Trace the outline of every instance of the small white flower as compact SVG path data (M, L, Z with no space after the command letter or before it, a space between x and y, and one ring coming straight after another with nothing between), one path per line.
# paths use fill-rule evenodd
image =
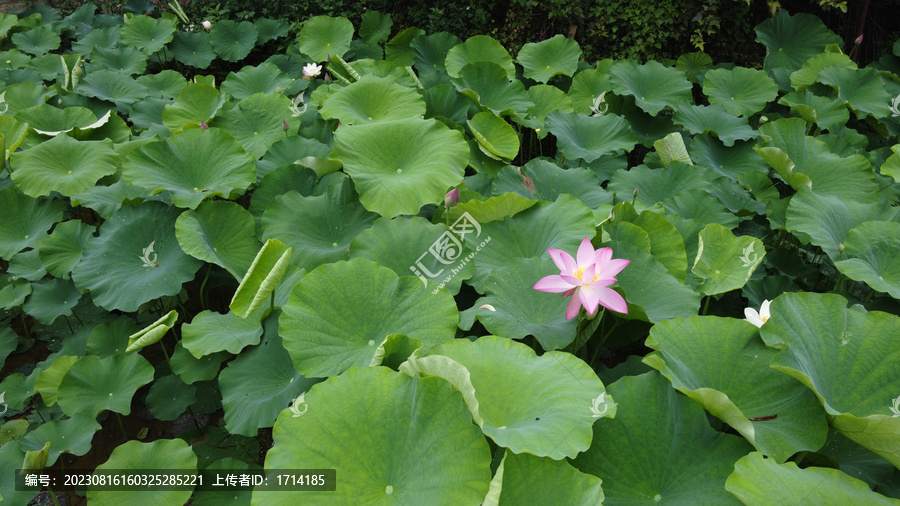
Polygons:
M308 406L304 400L305 392L302 394L292 402L292 404L289 409L293 413L292 417L299 417L306 413L308 409ZM302 404L302 412L300 408Z
M893 399L893 405L889 408L893 414L892 413L892 417L900 417L900 396L896 397L898 398ZM2 400L2 396L0 396L0 400Z
M143 254L138 257L142 260L144 267L159 267L157 262L158 256L154 251L154 247L155 241L153 241L145 248L143 248Z
M739 257L742 262L744 267L749 267L753 265L757 261L758 257L754 250L754 243L750 243L746 248L744 248L742 256Z
M770 300L764 300L758 313L754 308L745 308L745 320L753 324L758 327L762 327L765 322L770 318L770 311L769 307L771 302Z
M321 74L322 66L314 63L309 63L303 67L303 77L306 79L312 79L317 77Z
M210 30L212 26L212 23L208 20L204 20L201 24L205 30Z
M605 392L599 395L592 401L592 405L590 409L592 413L592 417L596 418L604 416L607 412L609 407L606 403L605 398ZM602 411L600 407L602 403Z
M299 95L292 100L292 104L289 108L291 112L292 117L298 117L302 115L307 109L307 105L304 101L305 92L301 92Z

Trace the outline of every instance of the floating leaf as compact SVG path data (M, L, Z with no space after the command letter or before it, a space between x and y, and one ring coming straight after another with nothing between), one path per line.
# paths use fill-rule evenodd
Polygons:
M125 351L128 352L135 351L154 343L158 342L175 323L178 317L178 313L174 309L141 330L129 336L129 341L128 346Z
M170 46L173 56L179 61L185 64L202 69L206 69L217 56L210 40L210 35L205 32L196 32L192 33L188 32L179 31L174 34L174 38Z
M19 151L11 155L12 179L24 194L34 197L49 195L54 191L66 196L71 196L82 192L96 183L101 177L115 173L117 169L118 159L111 140L99 141L79 141L67 135L58 135L53 138L27 150Z
M157 472L170 474L174 470L181 474L192 473L197 470L197 457L190 446L185 441L178 439L161 439L148 444L132 440L116 447L106 462L97 466L97 470L102 470ZM116 505L146 502L150 504L169 505L182 504L190 499L192 493L190 489L182 490L171 487L155 488L151 490L130 490L122 491L110 490L110 487L89 487L87 491L88 502L99 506Z
M153 368L148 361L139 354L132 353L101 358L91 355L82 357L70 367L58 387L57 401L64 412L72 417L81 412L88 413L95 416L105 409L127 415L131 412L132 397L140 387L153 381Z
M12 187L0 190L0 216L6 217L0 221L0 258L10 260L17 253L23 249L30 247L39 247L42 241L47 238L47 233L54 223L61 221L66 204L60 200L46 199L36 199L21 194Z
M88 414L76 414L73 418L62 420L52 420L41 425L21 438L21 448L28 450L37 450L49 444L49 451L46 462L47 466L54 466L60 454L66 453L78 456L84 455L90 451L92 438L96 432L101 429L100 424L95 421L94 417Z
M145 402L148 408L156 419L168 421L175 420L185 412L186 408L196 401L197 387L190 385L186 385L177 375L169 375L155 380L148 393Z

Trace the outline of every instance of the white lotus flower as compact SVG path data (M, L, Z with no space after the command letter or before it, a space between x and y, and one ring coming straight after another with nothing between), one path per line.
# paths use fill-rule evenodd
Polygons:
M753 324L758 327L762 327L765 322L770 318L770 300L764 300L758 313L754 308L745 308L745 320Z
M305 79L312 79L317 77L321 74L322 66L314 63L309 63L303 67L302 73Z
M201 24L205 30L209 31L212 27L212 23L208 20L204 20Z

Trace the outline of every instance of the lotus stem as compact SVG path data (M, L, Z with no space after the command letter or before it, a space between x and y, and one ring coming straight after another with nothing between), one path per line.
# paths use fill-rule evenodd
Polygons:
M405 69L409 75L413 78L416 83L418 89L424 90L423 86L414 72L411 66L406 66Z
M124 428L124 425L122 421L121 415L117 412L115 413L116 417L122 433L123 437L127 439L127 434Z
M342 82L346 81L345 84L349 84L357 81L361 78L360 74L355 71L343 58L338 55L333 55L332 59L337 62L340 67L349 75L349 79L343 77L338 74L332 73L335 78Z
M200 298L201 307L204 309L208 309L205 297L205 287L209 278L212 264L208 264L208 268L207 269L203 280L201 283L199 296Z

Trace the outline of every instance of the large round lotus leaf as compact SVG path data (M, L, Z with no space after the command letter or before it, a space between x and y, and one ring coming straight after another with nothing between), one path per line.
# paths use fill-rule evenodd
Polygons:
M29 30L13 34L11 38L13 43L18 50L37 56L50 52L59 48L61 43L61 39L59 35L46 25L39 25Z
M129 75L143 74L146 70L148 56L135 47L121 47L111 48L97 47L92 50L90 63L85 69L89 73L95 70L104 69ZM55 64L59 67L59 59L57 55L50 55L56 59Z
M204 199L215 196L227 197L233 192L241 193L257 180L253 159L232 136L220 129L190 129L174 134L166 139L147 144L130 153L124 161L122 169L123 177L131 183L142 187L152 194L168 191L175 206L195 209Z
M694 135L689 144L689 153L693 160L699 165L712 168L717 172L733 180L745 177L747 173L755 173L768 175L769 168L761 157L752 149L756 142L746 141L736 141L732 147L726 147L719 140L708 134Z
M0 116L0 132L3 136L5 141L5 149L2 155L8 160L10 153L15 151L22 143L25 139L28 132L29 125L15 120L7 116Z
M776 298L771 304L771 316L761 330L761 335L768 345L784 348L772 361L771 366L796 378L813 390L829 414L834 416L831 425L847 437L879 454L896 465L900 465L900 448L896 443L896 434L900 432L900 417L893 416L892 402L900 388L900 377L896 373L900 365L900 348L892 344L893 337L900 334L900 317L880 312L863 312L847 309L847 300L837 294L787 293Z
M743 438L715 431L710 427L705 413L699 405L674 390L666 379L655 371L637 376L627 376L608 386L608 391L620 406L616 417L594 424L594 436L590 449L575 458L573 464L579 471L592 474L602 479L606 504L740 504L724 488L725 481L733 469L734 462L753 448Z
M413 276L398 277L393 271L367 260L357 259L322 265L303 277L293 290L280 318L280 332L297 370L308 377L322 377L339 374L354 366L364 366L370 363L378 345L390 334L401 333L422 340L426 348L453 338L458 322L457 308L449 292L442 290L434 294Z
M223 106L225 98L214 86L202 83L190 83L182 89L174 103L165 106L162 112L162 120L166 127L174 133L182 130L186 124L192 124L199 125L203 122L208 122Z
M35 393L40 393L43 401L47 406L51 406L57 403L59 385L71 366L82 358L81 357L68 355L61 355L54 359L52 363L43 370L39 374L35 381Z
M838 246L845 242L848 232L864 222L873 220L884 221L900 221L900 210L884 202L873 203L861 202L838 195L822 195L806 189L801 189L791 199L786 212L787 231L809 235L809 242L819 247L835 262L841 261L842 256Z
M440 32L429 35L424 35L417 37L411 41L410 45L413 50L416 69L423 73L431 71L441 73L446 73L445 64L446 56L450 49L463 42L457 37L447 32Z
M10 309L22 305L25 299L32 291L31 283L24 279L9 274L0 275L0 308L5 309Z
M335 136L333 156L343 162L345 172L350 175L360 195L360 202L368 209L388 217L404 214L417 214L423 205L441 201L448 189L459 184L462 179L469 155L469 149L462 135L433 119L409 119L340 127Z
M255 218L258 224L261 220L262 215L272 201L278 196L293 190L304 196L312 195L317 179L315 172L311 169L292 164L283 165L265 175L254 190L251 199L248 210ZM298 136L294 139L303 139Z
M100 227L99 237L92 238L85 248L82 260L73 270L72 278L81 290L90 290L95 303L109 310L117 309L128 312L136 311L140 305L158 297L176 295L181 289L183 283L192 280L202 262L185 254L176 241L174 226L178 213L176 209L158 202L149 202L137 207L123 207Z
M470 99L458 91L452 86L448 84L441 84L426 89L424 94L427 108L426 117L444 117L458 124L464 123L468 117L468 110L475 106Z
M288 130L296 130L300 125L300 120L291 116L288 110L291 105L291 100L282 94L266 93L258 93L240 101L237 106L217 116L211 125L223 129L239 141L246 151L257 159L263 156L273 144L285 138L284 121L288 123Z
M175 222L175 235L182 249L188 254L198 259L219 265L229 271L239 281L247 271L261 246L256 237L255 220L249 212L234 202L224 201L207 201L194 210L184 211Z
M293 79L284 73L273 63L265 62L257 66L245 66L238 73L230 72L221 86L222 93L230 94L237 99L245 99L258 93L271 94L279 93L291 86Z
M328 60L332 55L341 56L349 50L354 30L351 22L347 19L342 17L314 16L304 22L298 39L300 51L309 56L315 61L320 62Z
M127 184L122 178L108 186L93 186L82 193L72 197L72 204L92 209L105 219L109 219L114 213L124 205L132 205L145 201L168 201L165 195L148 196L146 190L138 186Z
M26 450L40 450L49 441L50 449L46 465L53 466L62 452L78 456L85 455L91 448L91 442L94 435L101 427L90 414L81 413L64 420L59 419L50 421L41 425L21 438L21 447Z
M147 55L154 54L171 41L176 30L176 24L173 19L163 18L156 18L149 16L135 16L126 19L121 31L120 44L137 48Z
M129 441L115 448L107 461L97 467L97 470L112 470L136 473L143 470L168 474L175 472L182 474L195 472L197 468L197 457L188 443L180 439L161 439L150 443L143 443L136 441ZM113 491L103 487L88 487L87 493L88 501L91 505L106 506L141 503L163 506L179 506L188 501L192 494L192 490L174 490L170 487L161 487L148 490Z
M827 67L834 66L838 66L852 70L857 68L856 63L851 60L850 56L844 54L837 50L831 53L830 48L826 48L826 52L821 53L804 62L801 68L790 75L790 82L792 87L797 91L805 91L811 86L819 81L819 75L821 71Z
M498 41L488 36L478 35L468 38L465 43L457 45L448 51L445 61L445 67L449 75L453 77L461 77L460 70L467 65L479 62L490 62L498 65L503 68L508 81L515 80L515 66L509 54Z
M697 189L684 191L675 196L664 199L662 204L668 215L676 215L687 220L695 220L700 229L710 224L720 224L728 229L735 228L739 222L739 218L728 210L721 201L706 191ZM689 237L685 234L685 240L698 241L698 235ZM692 251L690 258L696 259L696 252ZM699 234L699 229L695 232Z
M69 315L80 299L82 295L81 291L68 279L54 278L32 284L32 293L23 306L24 311L41 323L49 325L60 316Z
M83 128L96 122L97 118L91 110L84 107L73 107L57 108L45 103L42 103L19 112L16 116L17 120L26 123L40 133L47 135L55 135L56 132L69 131L76 127Z
M568 96L557 87L548 85L535 85L528 88L529 99L534 103L534 107L530 110L527 118L521 120L520 124L527 127L539 130L544 130L544 122L546 115L554 111L559 111L563 113L569 113L575 111L572 103ZM539 137L543 134L538 130L537 134Z
M330 94L319 111L325 119L336 118L344 125L361 124L365 123L424 116L426 110L425 103L421 95L413 89L400 85L394 79L377 77L371 74L367 74L357 81Z
M582 159L589 164L602 156L615 154L621 150L630 151L638 142L629 124L624 117L613 114L596 116L592 117L577 113L551 112L546 117L547 128L557 139L558 149L569 159Z
M387 41L391 31L392 19L390 14L384 14L374 11L367 11L362 14L362 20L359 31L360 38L367 43L374 44Z
M127 109L130 105L147 97L147 91L145 87L129 76L115 71L105 70L96 70L86 74L81 82L74 89L75 93L88 97L93 97L115 103L117 107Z
M526 43L519 52L516 60L524 67L524 77L546 84L553 76L560 74L571 77L577 69L579 59L581 52L577 42L559 34L551 38L537 43Z
M633 60L622 60L614 64L609 71L611 89L618 95L629 95L634 96L636 105L649 114L654 116L667 106L673 109L677 110L691 104L692 100L691 90L692 86L683 73L675 68L667 67L656 61L651 60L641 66Z
M265 322L266 330L265 337L259 345L243 352L219 374L219 386L221 390L227 430L231 433L256 437L258 429L272 427L277 417L291 402L319 380L306 378L296 371L278 333L277 314L273 314Z
M54 191L66 196L71 196L82 192L96 183L101 177L115 173L117 169L118 155L115 151L111 140L99 141L79 141L67 135L58 135L50 140L29 149L13 153L10 158L13 180L20 190L27 195L34 197L49 195Z
M701 51L687 53L679 56L674 67L683 72L692 82L696 83L701 82L706 70L710 68L713 64L712 58L707 54Z
M478 143L480 149L487 155L495 159L512 160L519 152L519 139L517 133L508 123L491 112L485 111L475 115L466 123Z
M790 74L801 67L810 58L819 54L830 44L842 44L842 39L827 28L819 17L803 13L791 16L784 10L779 10L774 16L764 21L755 28L757 35L756 41L765 45L767 49L763 68L772 75L782 90L790 90Z
M497 196L479 200L473 199L453 207L446 211L454 222L467 213L476 221L480 223L503 220L535 205L537 201L525 198L512 192L508 192Z
M491 484L491 490L482 505L486 506L532 504L565 504L576 505L601 504L604 498L600 479L592 475L580 472L566 460L558 461L548 458L541 458L526 453L516 454L507 450ZM492 494L500 495L496 501L492 502Z
M727 113L722 105L701 106L687 105L677 110L674 117L674 122L682 126L692 134L701 134L707 132L714 133L725 146L733 146L736 140L746 140L756 138L758 134L748 123L747 118L741 118Z
M217 56L210 41L210 35L206 32L197 32L193 33L180 31L175 33L173 41L169 46L175 58L181 63L195 67L199 69L206 69Z
M461 325L466 322L470 328L474 317L492 334L515 339L522 339L532 334L545 350L558 350L567 346L575 339L578 320L564 318L569 299L556 294L549 294L532 289L536 281L559 270L550 259L531 258L527 259L514 259L504 268L490 272L484 286L485 296L478 299L471 308L461 313Z
M496 63L489 61L479 61L467 65L460 70L458 78L452 80L453 85L463 94L467 96L477 104L490 110L496 114L502 116L508 115L523 118L527 116L528 110L534 106L530 100L522 82L518 80L511 81L504 69Z
M729 229L716 223L711 223L700 232L697 256L692 267L692 272L704 280L695 289L707 295L716 295L742 287L762 261L766 253L764 245L761 240L751 236L736 237Z
M842 273L851 279L865 282L876 291L888 293L895 298L900 298L900 258L897 254L900 249L900 223L883 221L867 221L850 230L844 241L846 260L835 261L835 266Z
M451 382L463 395L475 421L492 440L515 453L528 453L557 460L567 457L572 458L591 445L591 426L601 417L611 418L616 415L616 403L606 393L602 382L585 362L569 353L550 351L539 357L526 345L504 338L489 336L470 341L465 339L455 340L437 347L424 358L412 358L400 369L410 374L418 373L428 376L439 376Z
M85 350L86 354L96 355L102 358L124 353L129 343L129 336L133 335L141 330L141 327L131 319L126 317L121 318L108 322L100 323L91 331L86 343Z
M181 325L182 344L194 357L198 358L224 350L236 355L240 353L244 347L257 344L263 332L260 322L253 318L241 318L232 313L221 314L206 310L195 316L190 324Z
M224 60L232 62L237 62L245 58L255 46L258 36L258 32L255 26L247 21L236 22L229 20L220 20L214 24L210 32L210 42L215 52Z
M558 165L545 159L533 159L519 169L512 166L503 167L490 188L495 196L510 192L514 192L526 198L542 201L554 201L562 194L569 194L576 197L591 209L595 209L604 204L611 204L613 200L613 194L603 189L595 173L585 168L574 168L564 169ZM523 174L530 178L533 189L525 184Z
M687 319L670 319L653 326L645 345L658 351L645 357L644 362L657 369L672 382L673 387L699 403L708 411L738 431L760 451L782 462L798 451L817 451L825 442L828 430L825 412L812 392L796 380L769 367L769 363L778 350L766 346L758 337L756 328L745 321L729 318L695 316Z
M184 383L189 384L211 380L218 376L221 364L225 360L234 357L226 352L222 352L205 356L199 359L190 354L183 346L181 341L176 343L171 355L170 362L172 372L178 375Z
M0 191L0 216L4 217L0 222L0 257L8 261L17 253L23 249L30 247L34 248L39 246L43 240L47 238L47 233L54 223L61 221L66 204L62 200L39 199L32 198L21 194L13 186Z
M541 203L517 214L511 218L479 225L475 220L463 216L451 231L473 251L481 248L474 257L475 273L469 283L482 293L487 276L493 271L505 268L513 258L548 257L547 248L555 248L574 253L583 239L595 235L593 212L574 197L562 193L554 203Z
M301 407L283 411L276 422L273 432L274 446L266 455L265 469L319 468L337 470L339 484L333 492L300 492L296 493L253 491L254 504L287 505L302 502L334 502L352 504L375 504L394 501L404 504L476 504L483 500L490 483L490 450L481 432L474 426L458 392L442 379L410 377L382 367L351 369L314 386L297 402Z
M39 256L38 250L32 249L18 254L11 260L7 269L7 274L16 278L27 280L32 282L41 280L48 272L42 266Z
M373 222L371 227L359 233L349 246L350 258L365 258L391 269L399 276L417 275L421 279L443 285L452 295L458 293L463 281L474 273L474 263L470 261L464 265L462 269L458 269L458 265L471 252L463 244L458 242L453 234L448 234L448 227L442 224L433 224L421 217L407 218L381 218Z
M568 95L576 111L582 114L591 114L594 102L606 92L610 90L609 76L608 69L612 62L611 60L604 60L610 64L601 69L588 69L577 73L573 79L571 87L569 88Z
M767 103L775 99L778 93L778 88L774 81L763 71L741 67L737 67L733 69L717 69L706 72L703 82L703 91L708 97L711 104L721 104L728 113L738 116L749 116L762 110Z
M872 491L866 483L850 476L839 470L819 467L799 468L795 462L780 464L770 458L765 458L761 452L752 452L734 463L734 471L727 479L725 488L739 498L746 504L843 504L896 505L897 501Z
M361 232L369 227L378 216L366 210L355 197L352 186L348 181L331 187L322 195L305 197L294 191L289 192L274 199L262 216L262 239L277 238L293 248L293 263L302 268L310 270L320 265L348 258L347 251L352 240ZM298 226L296 216L303 216L303 224Z
M819 82L832 86L837 93L838 99L842 101L861 116L871 115L877 118L884 118L892 116L891 105L894 97L889 94L885 88L885 84L879 72L872 68L856 69L850 69L837 66L832 66L821 70L819 77Z
M150 412L156 419L168 421L176 420L179 416L185 412L186 408L196 401L197 388L192 385L186 385L177 375L168 375L154 381L148 392L145 402Z
M57 390L57 401L64 412L72 417L81 412L97 415L104 410L110 410L126 415L130 413L132 398L137 389L151 382L154 374L153 368L148 361L139 354L133 353L102 358L91 355L83 357L73 364L62 379Z

